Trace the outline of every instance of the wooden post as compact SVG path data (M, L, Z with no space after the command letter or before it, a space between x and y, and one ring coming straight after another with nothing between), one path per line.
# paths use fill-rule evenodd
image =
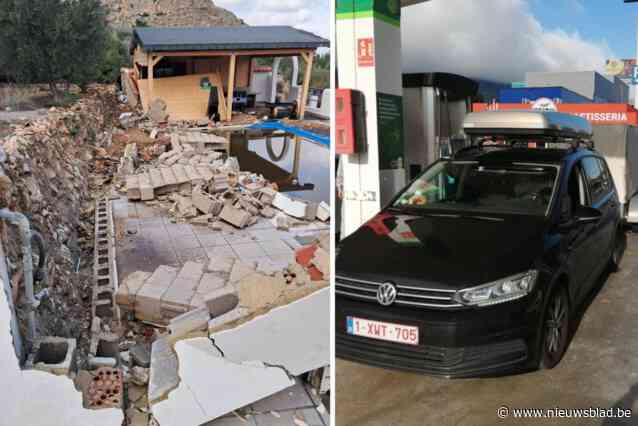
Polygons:
M305 70L301 96L300 103L298 110L298 119L304 119L305 112L308 95L309 87L311 78L312 70L314 59L314 52L305 52L307 53L302 52L302 57L304 60L306 65Z
M227 121L232 121L232 107L234 96L235 73L236 59L236 55L233 53L230 57L229 73L228 80L227 106Z
M148 108L154 99L154 67L155 63L151 54L148 54L147 67L147 74L149 90L149 103Z

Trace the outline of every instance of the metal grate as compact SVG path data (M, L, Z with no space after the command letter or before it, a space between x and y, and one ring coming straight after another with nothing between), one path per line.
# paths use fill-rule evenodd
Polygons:
M456 301L453 298L456 290L444 290L415 287L396 284L398 292L396 300L393 304L398 305L421 307L448 308L456 308L464 306ZM384 283L342 277L336 276L336 294L347 296L358 299L377 301L377 288Z

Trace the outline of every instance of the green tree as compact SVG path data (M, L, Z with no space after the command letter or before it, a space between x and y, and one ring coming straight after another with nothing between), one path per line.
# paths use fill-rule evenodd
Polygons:
M121 68L131 65L130 56L128 52L127 44L128 36L120 32L110 31L107 38L103 60L99 65L97 81L101 83L113 83L119 77Z
M55 99L60 101L61 93L58 87L58 83L74 83L83 87L90 82L96 80L99 74L99 65L103 63L108 35L105 12L98 0L0 0L0 53L11 60L0 60L6 63L8 74L19 83L47 83Z

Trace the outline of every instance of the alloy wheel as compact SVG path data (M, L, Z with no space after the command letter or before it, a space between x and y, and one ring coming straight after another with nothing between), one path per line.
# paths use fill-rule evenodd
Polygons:
M566 293L563 289L559 289L553 294L546 311L544 325L544 341L542 366L545 368L553 368L561 359L566 349L568 339L569 325L569 304Z

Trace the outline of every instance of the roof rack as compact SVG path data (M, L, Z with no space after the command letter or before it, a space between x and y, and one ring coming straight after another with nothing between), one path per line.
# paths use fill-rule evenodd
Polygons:
M564 150L567 152L573 152L582 149L594 150L595 148L593 140L577 139L567 139L560 141L555 138L548 138L545 140L524 140L528 138L518 138L516 139L504 140L497 143L486 144L487 140L482 140L475 144L462 148L454 153L450 158L455 158L462 154L466 154L473 151L482 152L486 150L513 149L535 149L533 150L545 149Z

